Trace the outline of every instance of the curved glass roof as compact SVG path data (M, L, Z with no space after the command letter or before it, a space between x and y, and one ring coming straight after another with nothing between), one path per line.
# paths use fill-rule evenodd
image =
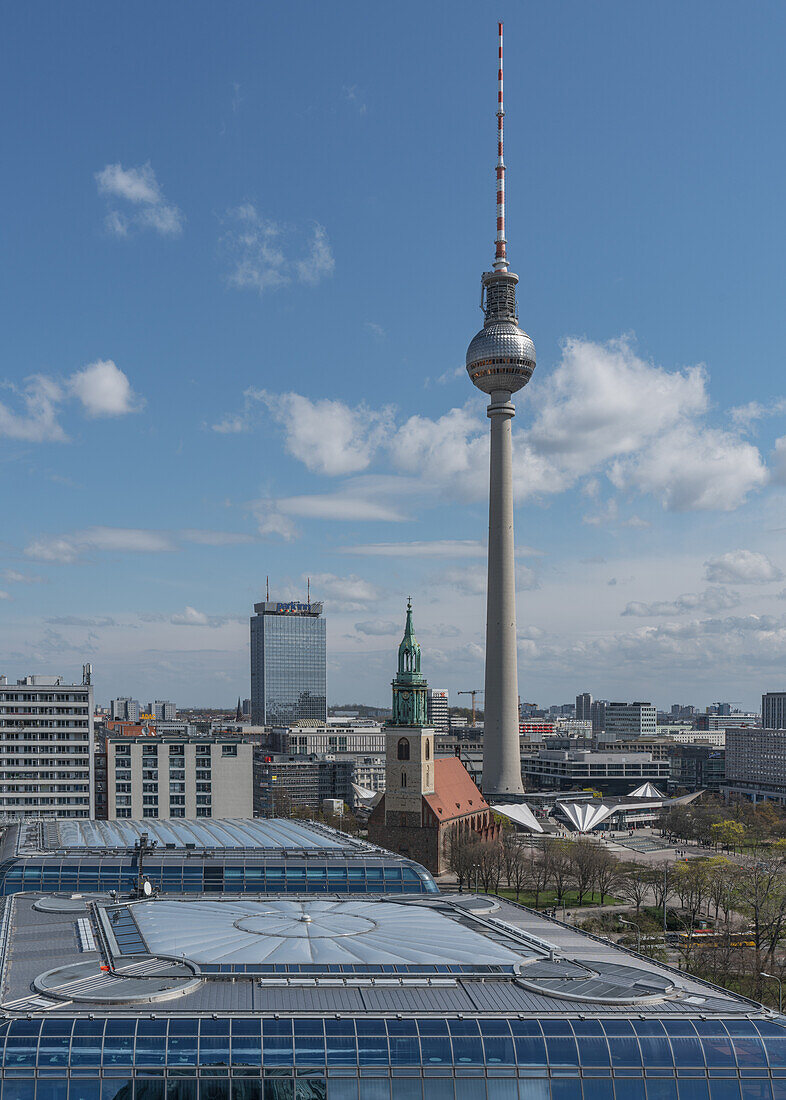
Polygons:
M261 848L278 849L353 849L364 847L352 838L315 824L276 818L257 818L253 819L174 819L116 820L108 821L61 819L44 825L44 848L92 849L133 847L144 832L161 847L227 849Z

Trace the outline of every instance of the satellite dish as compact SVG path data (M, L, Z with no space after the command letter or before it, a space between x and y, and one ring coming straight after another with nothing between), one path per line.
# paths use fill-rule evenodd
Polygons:
M149 880L145 879L143 884L142 889L144 896L148 897L152 896L153 892L153 888Z

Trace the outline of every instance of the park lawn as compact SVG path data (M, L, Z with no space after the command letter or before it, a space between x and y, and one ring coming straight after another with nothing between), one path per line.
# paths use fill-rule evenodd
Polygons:
M557 902L557 896L555 890L546 890L539 893L537 908L542 909L552 908L557 906L562 907L563 901ZM578 893L574 890L564 892L564 906L569 907L578 907ZM522 891L518 899L519 903L531 908L536 908L534 894ZM586 893L583 898L582 906L600 905L600 893ZM498 896L510 900L517 901L515 891L507 888L500 888L497 892ZM606 893L603 903L605 905L624 904L623 900Z

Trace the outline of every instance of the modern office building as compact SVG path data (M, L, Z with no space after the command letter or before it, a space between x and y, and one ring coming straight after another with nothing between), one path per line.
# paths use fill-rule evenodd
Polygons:
M84 667L83 684L67 684L62 677L28 676L11 685L5 676L0 677L0 818L22 816L93 817L94 813L93 730L94 700L88 665Z
M786 730L774 730L759 728L727 728L726 733L725 779L721 792L727 797L747 797L756 802L770 799L786 805Z
M529 789L540 790L564 790L592 786L606 793L621 795L628 792L632 783L648 781L666 783L670 774L669 760L653 760L649 752L621 753L544 749L533 755L521 755L521 767Z
M592 725L592 733L595 738L599 737L603 732L605 727L607 700L593 700L590 705L590 717Z
M138 701L129 697L118 697L110 701L110 716L111 720L115 720L134 723L139 723L141 709Z
M298 720L314 720L325 723L327 718L326 695L326 624L321 603L276 602L266 601L254 605L255 614L250 619L251 665L251 717L253 725L287 726Z
M763 728L762 716L754 713L743 713L739 712L729 715L702 714L696 716L696 729L704 731L723 730L734 728Z
M311 723L280 728L274 728L271 734L271 749L278 753L308 755L330 753L383 753L385 744L384 729L381 725L360 722L356 723L338 724L332 722L328 725Z
M177 720L177 708L174 702L162 700L156 700L152 705L151 710L156 721L164 721L168 722Z
M683 789L687 791L705 790L718 793L725 782L725 749L703 744L693 744L677 744L671 747L669 758L671 771L668 785L670 790Z
M604 733L599 734L599 740L608 741L624 740L641 737L655 737L657 732L657 708L648 702L636 702L628 703L608 702L605 707Z
M769 692L762 695L761 724L764 729L786 729L786 692Z
M256 747L254 753L254 817L285 817L295 809L319 810L324 799L339 799L351 806L353 800L354 761L349 755L338 758L321 755L291 754L272 752Z
M444 689L429 688L427 694L427 723L439 733L447 733L450 728L449 705L449 692Z
M582 693L576 696L575 709L575 718L578 720L591 720L592 715L591 710L593 700L591 693Z
M161 893L272 893L279 894L438 893L431 875L418 864L318 823L278 819L198 820L146 820L24 822L7 829L0 842L0 896L23 891L66 892L131 891L139 880L139 841L145 836L144 875Z
M107 816L109 820L120 818L241 818L253 816L253 746L234 737L137 737L108 735L105 740L107 796Z
M258 897L54 898L20 893L8 899L0 961L3 972L3 1100L239 1100L614 1100L782 1100L786 1049L783 1020L755 1003L510 903L471 895L416 897Z

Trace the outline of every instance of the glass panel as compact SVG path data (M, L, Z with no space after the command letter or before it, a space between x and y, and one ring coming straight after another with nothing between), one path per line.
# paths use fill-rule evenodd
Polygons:
M646 1080L647 1096L648 1100L677 1100L676 1081L673 1079L661 1078L663 1079L650 1079Z
M294 1096L294 1084L292 1078L283 1078L279 1079L266 1079L264 1082L264 1100L293 1100Z
M639 1041L643 1064L649 1068L662 1067L673 1068L674 1062L671 1048L669 1042L664 1038L640 1036Z
M326 1083L324 1078L316 1077L311 1077L304 1079L296 1080L296 1100L325 1100L326 1094Z
M645 1091L644 1080L640 1078L617 1078L615 1081L616 1100L645 1100Z
M486 1063L492 1065L496 1064L511 1065L516 1065L513 1044L511 1038L495 1037L485 1037L483 1042L486 1058Z
M422 1100L423 1090L420 1078L393 1078L391 1082L392 1090L392 1100Z
M202 1035L200 1039L199 1054L199 1062L200 1066L215 1065L225 1066L229 1064L229 1037L207 1037Z
M165 1100L166 1082L162 1079L144 1079L136 1078L136 1083L135 1100Z
M730 1040L719 1037L704 1037L701 1041L708 1066L717 1067L735 1067L736 1063L732 1046Z
M389 1038L390 1054L390 1064L396 1066L420 1066L421 1062L419 1043L417 1037L391 1037Z
M446 1038L432 1037L421 1035L422 1060L424 1065L435 1064L450 1064L452 1061L452 1055L450 1041ZM455 1040L458 1042L464 1041L462 1040Z
M774 1068L781 1068L786 1067L786 1038L765 1037L763 1041L769 1060L770 1066Z
M358 1100L358 1083L356 1078L341 1079L331 1078L328 1082L328 1100ZM450 1100L452 1100L453 1091L451 1081Z
M231 1100L262 1100L262 1080L243 1080L235 1079L232 1081L231 1096Z
M582 1092L581 1081L578 1079L554 1079L552 1082L552 1100L581 1100ZM609 1099L611 1098L611 1093L608 1093Z
M518 1083L519 1091L519 1100L549 1100L549 1089L548 1080L539 1078L537 1079L520 1079ZM605 1100L605 1098L598 1098L598 1100Z
M388 1079L360 1079L359 1084L359 1096L360 1100L389 1100L390 1094L390 1084Z
M354 1036L328 1036L326 1042L327 1050L326 1057L328 1066L357 1066L357 1048Z
M38 1063L39 1067L54 1066L64 1066L68 1065L68 1059L72 1022L65 1020L44 1020L39 1046Z
M633 1038L608 1038L608 1044L611 1054L611 1064L615 1067L641 1066L641 1055L638 1044Z
M101 1082L98 1080L92 1080L72 1079L70 1087L69 1100L100 1100L100 1086ZM29 1092L25 1094L24 1100L29 1100ZM6 1093L5 1086L2 1092Z
M674 1059L674 1064L679 1067L704 1067L704 1058L701 1046L697 1039L685 1038L672 1038L671 1043Z
M579 1062L582 1067L605 1066L610 1065L609 1049L605 1038L580 1036L576 1040L579 1052Z
M471 1065L484 1065L484 1060L483 1050L479 1038L453 1036L453 1040L454 1060L456 1064Z
M36 1096L38 1100L67 1100L68 1083L67 1079L47 1079L45 1080L39 1080Z
M229 1100L229 1079L206 1079L202 1078L200 1082L200 1100Z
M516 1050L517 1064L521 1066L547 1066L546 1050L543 1038L532 1037L516 1037L514 1041Z
M740 1086L737 1080L726 1079L722 1080L710 1080L709 1085L710 1093L712 1100L740 1100Z
M360 1066L380 1066L389 1064L388 1044L386 1037L377 1035L368 1035L362 1036L358 1034L358 1057ZM359 1026L363 1021L358 1021Z
M169 1079L167 1082L167 1090L166 1094L167 1100L197 1100L197 1081L186 1079Z
M133 1079L105 1079L102 1083L101 1100L132 1100L133 1094Z
M321 1034L319 1036L311 1035L300 1035L295 1037L295 1064L299 1066L323 1066L325 1062L325 1044Z
M518 1100L518 1094L517 1083L515 1079L496 1079L490 1078L487 1083L488 1095L488 1100ZM426 1100L430 1100L427 1087L427 1093Z
M30 1021L16 1020L11 1024L6 1041L5 1054L5 1065L9 1067L30 1066L35 1066L39 1032L41 1027L41 1021Z
M137 1023L137 1029L135 1058L134 1062L135 1066L147 1067L164 1066L166 1058L166 1020L150 1020L140 1019Z
M681 1079L677 1081L680 1100L708 1100L708 1092L706 1079Z
M740 1082L741 1088L742 1100L771 1100L772 1092L769 1081L763 1080L755 1080L747 1079Z
M740 1067L762 1067L767 1065L763 1044L760 1039L748 1038L733 1038L732 1041Z
M554 1066L560 1065L577 1066L578 1062L576 1042L573 1038L546 1036L546 1043L549 1065Z
M486 1094L485 1081L481 1078L462 1079L457 1078L455 1082L455 1092L456 1100L486 1100ZM363 1100L362 1091L361 1092L361 1100Z

